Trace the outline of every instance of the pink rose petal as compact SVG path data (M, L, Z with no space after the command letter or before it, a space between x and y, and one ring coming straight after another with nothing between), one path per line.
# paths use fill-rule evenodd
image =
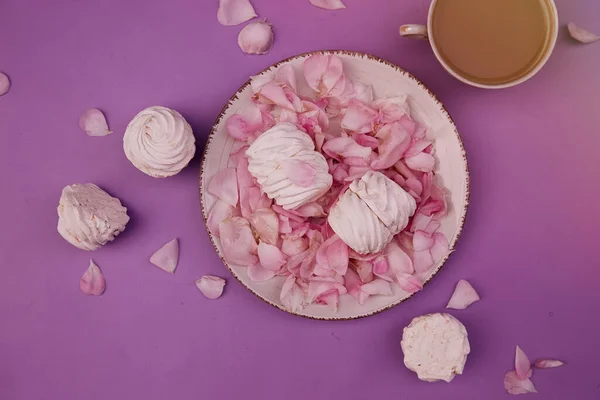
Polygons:
M384 249L384 253L387 259L388 264L392 273L396 274L400 272L408 274L413 274L415 271L413 264L413 262L408 254L394 241L393 241Z
M433 262L436 263L443 259L443 258L447 256L449 249L449 244L446 237L443 233L439 232L435 232L433 235L434 240L434 244L430 251L432 258Z
M258 246L258 255L260 263L263 267L267 269L275 272L279 271L282 266L287 262L287 257L283 254L279 248L273 245L265 243L261 241Z
M298 123L309 135L314 136L316 150L319 152L325 139L323 132L327 130L329 126L329 119L323 110L313 103L307 101L303 101L303 105L304 111L298 114Z
M352 135L352 137L358 144L364 147L369 147L373 150L378 148L377 147L380 145L378 140L374 137L366 134L360 134L356 133Z
M526 355L519 346L516 346L515 361L515 371L519 379L527 379L531 376L532 372L531 363Z
M341 239L337 238L337 235L334 235L326 241L331 243L328 248L326 248L325 252L328 263L335 272L341 275L344 275L348 267L349 257L349 251L348 247ZM325 242L321 247L321 248L325 247Z
M343 85L340 91L341 82L345 82L343 75L343 68L341 60L337 56L333 55L316 54L307 58L303 64L303 69L305 80L311 88L317 92L318 97L335 96L343 93Z
M422 152L417 155L405 158L406 165L410 168L417 171L426 172L432 172L435 166L435 161L434 157L430 154Z
M504 387L508 393L514 395L530 393L537 393L537 392L531 380L527 378L525 379L520 379L515 371L508 371L504 377Z
M282 169L289 180L294 184L300 187L310 187L314 185L317 174L317 171L315 167L309 163L304 161L293 159L289 159L279 163Z
M173 274L177 266L179 253L178 239L173 239L164 245L151 256L150 261L151 263L167 272Z
M277 69L274 79L277 83L281 85L286 86L295 91L297 90L296 75L291 64L285 64Z
M304 218L299 215L288 210L282 209L284 208L276 204L272 204L271 207L278 215L282 215L288 218L292 221L298 222L300 223L304 223Z
M238 210L234 207L230 205L219 199L218 200L210 211L208 215L207 221L207 225L211 233L219 238L219 224L223 221L232 217L238 215Z
M348 168L347 164L339 163L334 165L330 172L336 182L338 182L342 183L349 176L348 172Z
M263 114L259 108L255 106L248 106L248 107L233 115L226 120L226 129L229 135L235 139L242 141L245 141L258 132L266 128L263 117Z
M273 30L271 25L265 21L255 21L245 26L240 32L238 36L238 45L243 52L247 54L262 55L268 53L271 49L273 45Z
M481 300L478 294L468 281L464 280L460 280L457 284L454 292L451 297L446 307L450 309L465 309L473 303Z
M279 237L279 219L276 213L270 208L262 208L255 211L250 218L249 222L250 222L259 239L267 244L276 245Z
M541 369L555 368L564 365L564 362L558 360L548 359L537 359L535 363L535 367Z
M363 284L361 287L361 291L370 296L378 295L389 296L393 295L392 290L390 283L384 280L380 279L375 279L370 282Z
M87 270L82 276L80 280L80 289L84 294L88 295L92 295L99 296L103 294L105 290L106 286L105 279L99 267L90 259L90 264Z
M258 263L257 250L257 244L252 232L250 225L246 219L239 217L235 217L222 222L219 226L221 243L223 250L224 257L227 262L243 266L249 266Z
M363 283L371 282L374 278L373 272L373 264L367 261L353 260L353 263L360 278Z
M303 237L298 238L289 238L283 239L282 244L281 251L288 256L295 256L307 250L308 248L308 239Z
M386 258L382 256L375 258L372 264L372 270L373 274L377 276L391 281L393 280L391 276L390 271L389 264Z
M379 120L381 124L388 124L400 121L404 119L405 121L404 125L411 136L415 130L415 125L410 118L410 110L406 96L398 96L396 97L386 98L375 101L374 107L379 110Z
M90 136L105 136L113 132L108 128L106 119L103 113L97 109L93 108L85 111L79 118L79 124L80 128L84 131Z
M425 250L423 251L414 251L413 256L413 262L415 271L420 274L425 272L429 270L433 266L434 262L429 250Z
M226 168L226 169L219 171L211 180L208 186L208 191L228 204L235 207L237 204L239 199L238 194L238 183L236 169L234 168Z
M337 10L346 8L345 4L340 0L309 0L311 4L317 7L324 9L333 10Z
M0 96L2 96L9 92L11 85L11 83L9 77L5 74L1 72L0 73Z
M225 26L233 26L238 25L251 19L257 17L257 15L252 5L249 0L219 0L219 7L217 13L217 18L220 23Z
M310 202L293 211L302 217L307 218L314 218L325 217L326 215L321 205L315 202Z
M259 85L253 85L253 90L255 90L255 99L261 104L269 106L274 106L276 105L284 109L295 111L294 106L289 100L283 87L272 80L263 82Z
M368 133L373 131L373 126L378 115L378 111L357 99L352 99L349 103L341 123L341 127L348 132L363 133Z
M248 276L252 281L259 282L267 281L275 276L275 272L264 267L261 264L257 263L248 266L247 271Z
M421 251L428 250L432 248L435 242L431 234L429 234L423 231L416 231L413 237L413 247L415 252Z
M587 44L592 43L600 39L600 36L597 35L587 30L580 27L573 23L570 23L567 25L570 36L574 39L582 43Z
M289 218L283 215L278 215L279 223L279 233L282 234L287 234L291 233L293 228L290 222Z
M400 288L408 293L412 294L422 290L423 284L421 280L414 276L410 274L399 272L396 276L398 284Z
M198 279L195 283L197 287L202 293L206 297L209 299L217 299L222 295L226 281L222 278L216 276L210 275L205 275Z
M344 294L348 292L345 286L331 278L316 278L308 282L308 287L307 298L309 303L317 301L321 298L330 294L334 292L338 294Z
M414 140L410 142L410 147L406 150L405 157L410 157L415 156L421 153L430 146L431 146L432 142L427 140L421 139L417 139L419 140Z
M331 139L325 142L323 146L323 152L333 158L340 160L349 157L355 157L367 160L371 154L372 150L368 147L364 147L360 145L353 139L349 137L339 137L337 138Z
M409 133L398 123L392 123L394 124L385 125L378 131L377 136L381 141L377 149L378 151L378 156L371 164L372 169L380 170L387 169L395 165L400 159L409 147L411 142Z
M280 299L283 305L289 310L295 312L301 311L306 303L306 294L302 287L297 284L297 278L291 275L285 281L280 294Z

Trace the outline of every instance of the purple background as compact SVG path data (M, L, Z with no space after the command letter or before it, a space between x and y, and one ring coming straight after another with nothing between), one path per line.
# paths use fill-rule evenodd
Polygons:
M456 82L438 65L426 43L403 40L397 34L399 24L425 21L428 0L346 0L348 9L334 13L312 7L307 0L253 0L257 12L274 24L277 43L267 56L245 56L235 43L240 27L221 27L216 20L217 0L118 0L84 1L1 0L0 5L0 69L10 75L13 90L0 99L1 224L0 243L0 398L5 400L68 399L337 399L504 399L503 373L511 368L515 345L520 344L530 357L555 357L568 362L562 369L534 372L539 399L599 399L600 265L598 254L600 171L597 152L600 147L600 43L587 46L573 44L562 30L554 57L535 79L518 87L500 91L483 91ZM213 121L225 102L250 75L287 56L318 49L344 49L368 52L397 63L416 75L439 96L455 119L466 146L471 169L472 195L466 227L454 256L426 289L408 302L382 314L353 322L317 322L288 315L261 302L232 278L213 251L202 222L198 196L199 155L180 175L164 180L150 178L133 167L124 156L121 138L127 123L141 108L161 104L181 111L193 127L201 150ZM450 385L421 383L403 364L399 343L403 327L419 314L441 311L459 278L469 278L484 299L465 311L453 312L469 329L472 349L465 372ZM76 249L58 236L56 208L63 185L92 181L124 201L132 218L123 236L93 254ZM600 33L600 3L596 0L557 0L562 24L573 20ZM115 133L105 138L88 138L77 126L79 114L88 107L103 108ZM174 277L149 264L151 253L173 237L180 238L181 258ZM103 297L85 297L77 285L92 256L104 271L108 287ZM225 295L218 302L204 299L192 282L206 272L228 277Z

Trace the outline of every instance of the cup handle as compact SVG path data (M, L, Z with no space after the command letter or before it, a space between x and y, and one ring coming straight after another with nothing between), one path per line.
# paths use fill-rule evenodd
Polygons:
M401 36L413 39L428 39L428 34L426 25L413 24L401 25L399 32Z

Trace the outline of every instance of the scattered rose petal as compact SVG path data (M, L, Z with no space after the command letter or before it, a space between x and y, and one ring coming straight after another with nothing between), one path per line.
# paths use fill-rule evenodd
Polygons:
M113 132L108 128L106 119L103 113L97 109L93 108L85 111L79 118L79 124L80 128L84 131L90 136L105 136ZM0 76L0 87L2 82ZM1 87L0 90L1 93Z
M406 165L410 168L417 171L426 172L432 172L435 166L435 161L434 157L430 154L422 152L417 155L405 158Z
M536 360L535 365L536 368L542 369L555 368L564 365L564 362L558 360L548 359L538 359L540 360Z
M587 30L580 27L573 23L569 23L567 26L571 37L576 40L582 43L587 44L592 43L600 39L600 36L597 35Z
M413 237L413 245L414 251L421 251L431 249L434 244L434 240L431 234L429 234L423 231L416 231Z
M537 393L537 392L531 380L527 378L525 379L520 379L515 371L508 371L504 377L504 387L508 393L514 395L530 393Z
M276 245L279 237L279 218L275 212L270 208L262 208L255 211L250 218L250 222L259 239L264 242L271 245Z
M244 53L261 55L269 52L273 45L273 32L271 24L270 24L265 21L255 21L245 26L240 32L238 36L238 44L240 48Z
M297 238L287 238L282 241L281 251L288 256L294 256L300 254L308 249L308 239L303 237Z
M464 280L460 280L457 284L454 292L446 307L450 309L465 309L473 303L481 300L478 294L468 281Z
M226 261L235 264L243 266L249 266L258 262L257 251L257 244L252 232L250 225L246 219L238 217L233 217L231 219L221 222L219 226L221 243Z
M222 295L226 281L222 278L216 276L210 275L205 275L198 279L195 283L197 287L202 293L206 297L209 299L217 299Z
M173 274L177 266L179 253L178 239L173 239L164 245L151 256L150 261L151 263L167 272Z
M374 106L379 110L379 120L381 124L387 124L395 122L402 121L405 128L412 134L415 130L415 123L409 118L410 110L407 101L407 95L380 99L375 102Z
M309 0L311 4L315 6L323 9L334 10L342 9L346 8L345 4L340 0Z
M516 346L515 361L515 371L517 375L520 379L526 379L531 377L532 372L531 363L526 355L519 346Z
M211 233L219 238L219 224L223 221L228 219L238 214L238 210L234 207L219 199L218 199L209 213L207 220L207 225Z
M80 280L80 289L84 294L88 295L92 295L99 296L103 294L105 290L106 286L105 279L99 267L95 264L93 260L90 260L90 264L87 270L82 276Z
M333 55L315 54L306 59L303 64L303 70L306 81L311 88L316 91L319 97L336 96L342 93L344 88L345 82L342 63L338 56Z
M249 0L219 0L219 7L217 13L217 18L220 23L225 26L236 26L258 16Z
M253 281L257 282L261 282L266 281L274 277L276 273L273 271L266 268L259 263L248 266L247 271L249 278Z
M11 85L11 83L9 77L5 74L1 72L0 73L0 96L2 96L9 92Z
M276 246L269 244L265 243L261 241L258 246L258 255L260 263L263 267L269 270L276 272L287 262L287 258L283 252Z
M341 123L341 127L346 131L358 133L368 133L373 131L373 125L378 115L378 111L357 99L352 99L349 103Z
M255 106L249 106L240 112L235 114L226 120L226 129L229 135L235 139L245 141L262 129L266 128L264 122L263 115L260 109Z
M353 139L349 137L339 137L327 140L323 146L323 152L338 160L342 160L346 158L360 158L364 160L368 159L372 151L369 147L364 147L360 145Z
M305 305L306 301L306 294L302 287L297 283L297 278L291 275L285 281L280 294L280 299L283 305L289 310L293 312L297 312L302 310Z
M236 169L234 168L227 168L218 172L211 180L208 186L208 191L228 204L235 207L238 202L238 185Z
M423 284L421 280L414 276L410 274L400 272L400 273L396 274L397 282L400 288L408 293L412 294L422 290Z
M285 64L278 69L275 74L274 80L279 84L287 87L294 91L298 90L297 89L296 76L293 67L289 64Z
M392 295L392 290L389 282L381 279L376 279L364 284L358 274L353 269L348 269L345 275L345 284L349 294L356 298L359 305L364 305L368 298L373 295L381 295L388 296Z
M317 251L316 256L316 260L319 265L328 267L340 275L344 275L347 270L349 262L349 248L337 235L333 235L321 245Z
M304 205L293 211L304 218L314 217L316 218L321 217L325 217L326 215L321 205L315 202L311 202Z
M411 143L410 133L403 128L401 124L397 123L393 123L384 126L378 131L377 136L381 141L378 147L378 156L371 164L371 168L378 170L388 169L396 164L408 149Z

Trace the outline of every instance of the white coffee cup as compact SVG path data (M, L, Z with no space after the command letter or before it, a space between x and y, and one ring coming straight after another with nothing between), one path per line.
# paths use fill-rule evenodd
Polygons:
M557 9L554 0L540 0L545 7L547 21L549 28L549 42L545 49L545 53L531 70L524 75L517 78L511 81L498 84L483 84L467 78L456 71L442 58L438 47L436 43L436 39L433 35L432 22L435 8L439 0L432 0L429 10L428 16L427 25L409 24L400 27L400 35L411 38L420 39L428 39L431 46L436 57L449 74L465 83L476 87L490 89L500 89L514 86L529 80L539 72L549 59L554 49L558 37L559 27L559 22Z

